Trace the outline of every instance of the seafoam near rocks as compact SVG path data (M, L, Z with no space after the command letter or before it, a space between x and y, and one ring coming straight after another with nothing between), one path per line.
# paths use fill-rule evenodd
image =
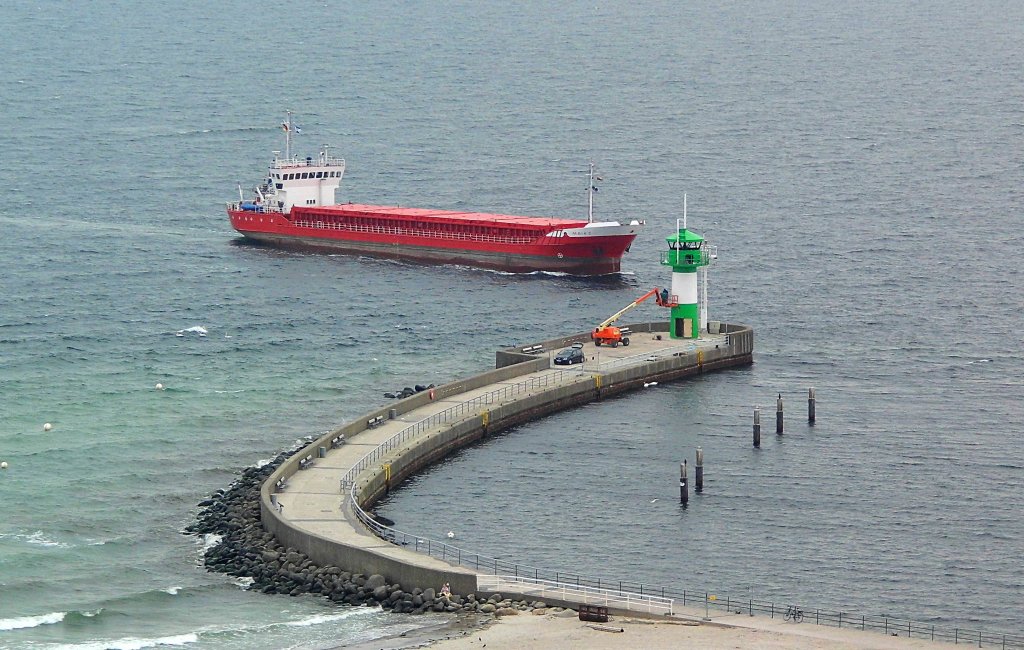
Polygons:
M226 490L218 490L198 505L202 508L195 522L184 532L201 536L220 536L204 553L204 564L208 570L252 580L249 589L265 593L295 596L306 594L321 595L335 602L353 605L378 605L383 609L398 613L448 612L467 612L500 615L508 615L537 609L546 611L546 604L539 601L515 601L496 594L484 599L475 595L439 594L432 588L406 589L378 574L366 575L359 573L359 567L319 566L296 549L283 547L273 535L262 528L259 499L261 485L277 467L292 455L294 451L280 453L274 460L259 467L246 468L239 479Z

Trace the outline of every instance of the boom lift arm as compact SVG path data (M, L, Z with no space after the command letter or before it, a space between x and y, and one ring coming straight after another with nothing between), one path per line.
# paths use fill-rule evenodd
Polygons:
M629 338L623 336L619 328L609 326L628 311L634 308L644 301L654 296L659 306L669 307L673 306L667 291L656 287L645 294L608 318L597 326L591 335L595 345L599 346L603 343L616 347L621 342L624 346L629 346Z
M634 308L644 301L653 296L657 296L658 305L662 304L659 288L656 287L651 290L642 296L614 314L597 326L598 329L605 328L628 311Z

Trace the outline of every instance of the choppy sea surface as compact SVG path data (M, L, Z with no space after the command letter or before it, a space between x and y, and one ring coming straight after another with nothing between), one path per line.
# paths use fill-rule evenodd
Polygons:
M711 275L711 318L752 324L756 330L755 365L583 407L533 423L458 454L399 490L381 509L402 528L437 537L456 530L460 545L522 564L997 631L1024 632L1022 269L1024 153L1024 7L1019 3L770 2L747 4L545 2L326 2L275 8L187 1L178 3L5 3L0 146L0 461L0 648L320 648L398 633L428 622L309 599L263 596L200 566L205 540L182 535L202 499L251 465L384 403L383 392L415 383L441 383L489 368L497 347L586 329L669 277L658 258L689 194L689 224L721 248ZM618 275L600 279L506 274L240 245L222 206L261 177L272 150L282 148L280 122L287 108L297 113L300 151L328 143L349 160L340 200L558 216L586 214L583 171L592 158L602 174L597 215L648 221ZM683 510L677 505L677 464L704 448L707 488ZM786 398L788 427L781 440L770 430L775 397ZM749 444L752 406L765 407L762 450ZM818 389L818 423L811 429L801 418L808 386ZM656 307L640 307L636 319L657 318Z

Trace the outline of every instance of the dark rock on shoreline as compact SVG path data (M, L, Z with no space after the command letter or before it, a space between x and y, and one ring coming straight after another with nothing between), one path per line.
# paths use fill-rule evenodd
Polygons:
M432 383L428 385L424 385L418 384L413 387L405 387L401 390L385 392L383 397L394 399L401 399L409 397L420 392L435 388L435 384Z
M464 596L434 592L433 588L408 590L398 583L392 584L382 575L362 575L356 567L319 566L296 549L285 547L261 527L260 487L273 471L300 448L280 453L273 461L261 467L248 467L227 490L218 490L199 504L201 509L195 522L185 529L185 534L221 536L220 540L205 552L204 561L207 570L253 579L249 589L263 593L296 596L304 594L322 595L333 602L354 605L375 605L395 613L458 612L491 614L509 608L519 612L534 609L539 604L526 601L512 601L495 595L484 601L471 594Z

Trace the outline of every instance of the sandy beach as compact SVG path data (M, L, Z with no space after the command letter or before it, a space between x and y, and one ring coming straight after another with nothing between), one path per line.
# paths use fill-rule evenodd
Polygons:
M457 617L447 624L421 629L400 636L338 647L348 650L407 650L425 648L437 650L564 650L568 649L591 650L675 650L681 648L767 650L897 650L950 648L952 644L908 637L904 634L887 636L879 632L833 627L805 622L798 624L763 616L750 617L742 614L717 614L709 622L693 612L670 618L655 618L612 616L607 623L587 623L579 620L575 610L556 611L552 608L498 617L473 615Z
M438 650L519 650L524 648L610 650L624 648L659 650L690 648L781 650L786 649L856 649L899 650L915 648L946 648L948 644L896 636L888 636L875 632L836 628L805 623L795 624L760 616L723 615L709 622L679 618L656 620L641 618L613 617L605 624L586 623L579 620L573 611L559 613L532 614L528 613L500 618L482 628L447 631L448 637L428 642L426 646Z

